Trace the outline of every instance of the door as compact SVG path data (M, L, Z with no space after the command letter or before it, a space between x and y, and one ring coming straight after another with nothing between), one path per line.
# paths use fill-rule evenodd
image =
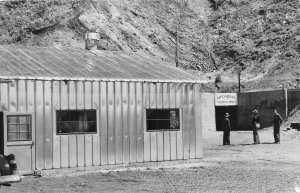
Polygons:
M17 113L5 112L3 113L4 143L4 154L6 155L10 154L14 154L17 164L18 170L20 174L32 174L35 167L34 165L35 155L35 133L34 122L35 124L34 114L26 112L23 113L19 112Z
M223 126L224 117L225 113L229 113L229 118L231 125L231 130L235 131L239 130L238 127L238 106L216 106L215 109L216 127L217 131L223 131L222 125Z

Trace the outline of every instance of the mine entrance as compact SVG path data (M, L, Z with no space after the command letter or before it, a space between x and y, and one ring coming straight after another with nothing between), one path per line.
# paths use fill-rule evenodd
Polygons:
M223 130L222 125L223 125L224 115L228 112L230 116L229 117L231 124L231 129L234 130L238 130L238 110L237 93L216 93L215 96L215 111L216 129L217 131L221 131Z
M238 106L217 106L215 107L216 123L216 127L217 131L222 131L222 126L224 118L225 113L229 113L230 116L229 117L231 124L231 129L234 130L238 130L238 119L237 121L238 115Z

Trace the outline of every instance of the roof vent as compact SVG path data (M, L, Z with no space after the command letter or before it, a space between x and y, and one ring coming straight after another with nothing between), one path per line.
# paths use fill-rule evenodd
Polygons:
M85 46L87 50L96 50L97 48L98 43L100 39L100 34L98 33L85 33Z

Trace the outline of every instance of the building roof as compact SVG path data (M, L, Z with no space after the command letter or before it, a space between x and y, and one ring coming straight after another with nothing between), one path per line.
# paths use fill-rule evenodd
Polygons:
M198 77L190 74L182 69L176 67L155 58L151 58L140 54L127 54L123 52L117 52L94 50L77 50L54 48L4 45L6 46L0 46L0 79L29 79L52 80L78 80L111 81L136 81L159 82L172 82L195 83L204 83Z

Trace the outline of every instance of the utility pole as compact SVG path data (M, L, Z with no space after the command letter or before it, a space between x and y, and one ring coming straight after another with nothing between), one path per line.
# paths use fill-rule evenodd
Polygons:
M238 93L240 93L241 89L241 84L240 80L241 72L239 69L238 74Z
M176 26L176 32L175 47L175 59L176 67L179 67L179 52L178 37L178 26Z

